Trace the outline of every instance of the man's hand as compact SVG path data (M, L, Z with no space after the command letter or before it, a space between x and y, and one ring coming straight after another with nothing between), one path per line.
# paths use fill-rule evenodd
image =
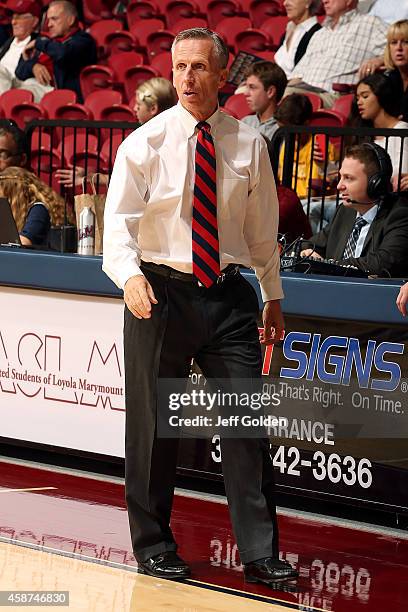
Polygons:
M405 283L401 288L398 295L396 302L396 304L399 310L404 317L406 316L407 312L407 308L406 308L408 300L408 283Z
M48 70L44 65L38 63L33 65L32 71L34 76L39 83L43 85L51 85L52 79L52 78Z
M301 251L300 254L301 257L311 257L314 259L318 259L322 260L324 258L323 257L312 249L308 248Z
M32 40L26 45L22 53L22 56L24 60L27 60L31 58L34 50L35 50L35 40Z
M401 174L400 181L398 175L394 175L391 180L393 188L393 191L398 191L398 187L400 191L404 191L408 189L408 174Z
M127 306L134 316L140 319L147 319L151 317L151 304L157 304L158 302L155 297L152 287L144 275L135 275L128 279L124 288L124 299Z
M260 341L262 344L269 345L273 344L279 341L283 338L284 330L284 321L279 300L272 300L265 303L263 311L263 330L260 334Z

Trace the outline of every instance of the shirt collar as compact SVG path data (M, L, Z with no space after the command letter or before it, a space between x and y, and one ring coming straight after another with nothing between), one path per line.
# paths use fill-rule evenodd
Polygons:
M335 30L338 26L342 25L345 25L352 21L356 16L359 12L355 9L351 9L353 10L348 11L340 17L335 27ZM326 17L322 24L323 26L331 29L332 27L332 18L330 17Z
M357 217L361 217L365 220L367 224L371 224L374 219L376 216L378 209L378 205L374 205L374 206L367 211L367 212L362 215L358 214Z
M196 128L198 121L190 112L185 109L179 101L177 104L177 108L181 121L183 127L185 131L187 137L189 138L195 134ZM220 112L218 106L216 110L208 119L207 117L206 121L211 127L211 131L216 126L220 118Z

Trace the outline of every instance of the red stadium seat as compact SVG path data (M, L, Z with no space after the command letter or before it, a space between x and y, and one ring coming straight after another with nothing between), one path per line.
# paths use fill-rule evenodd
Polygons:
M126 11L126 17L128 26L130 30L134 23L140 20L154 18L158 13L157 7L152 3L148 1L144 0L132 0L128 5Z
M61 159L65 159L68 164L72 164L74 159L75 155L91 153L98 154L98 138L93 134L86 134L83 132L77 131L76 133L67 135L59 144L56 151L60 154Z
M115 134L110 138L104 141L103 146L102 144L101 152L103 156L106 160L110 161L110 166L112 169L114 161L116 157L117 150L124 139L130 132L130 130L122 134Z
M211 0L207 5L206 12L209 24L211 28L216 28L216 25L223 19L236 16L240 11L240 7L238 3L234 0Z
M181 31L186 29L198 27L203 28L207 28L208 24L207 20L201 17L194 16L190 18L184 18L176 22L172 27L172 31L176 34Z
M86 98L91 92L105 90L111 87L116 79L113 71L109 66L93 65L82 68L80 75L80 85L83 97Z
M152 57L151 62L151 67L158 71L158 72L162 77L166 78L171 81L172 79L172 58L171 53L167 52L158 54Z
M2 94L0 97L0 106L2 109L6 118L11 118L12 110L16 104L29 103L33 103L34 99L33 93L31 91L23 89L10 89Z
M172 43L174 39L174 33L167 30L161 30L163 31L153 32L147 37L147 41L146 46L150 61L152 57L160 53L167 52L171 50Z
M165 25L163 21L159 19L155 18L156 19L144 19L133 23L130 29L131 33L136 37L142 47L146 47L147 43L147 39L150 34L156 32L160 31L165 29Z
M122 104L115 104L105 108L101 111L100 118L103 121L131 122L136 121L136 116L134 112L128 105Z
M221 35L224 40L233 51L235 48L235 38L237 34L249 28L252 26L251 22L248 18L244 17L231 17L224 19L217 24L216 29L217 33Z
M11 114L7 117L12 120L17 124L20 129L24 129L26 124L33 120L42 119L45 117L44 112L40 105L33 102L23 102L15 105L12 109Z
M247 29L237 34L235 38L235 47L237 51L245 51L256 55L260 51L265 51L270 48L271 42L268 35L260 30L254 29Z
M309 123L312 125L334 127L343 127L345 123L345 119L342 115L335 112L333 110L321 109L314 112L311 119Z
M130 32L125 31L111 32L106 38L105 45L105 51L106 55L110 55L119 53L132 51L138 46L138 42L135 38Z
M194 17L193 16L200 11L199 10L196 4L187 0L170 0L167 5L165 16L168 29L173 30L173 25L182 19Z
M154 77L160 76L158 72L150 66L140 65L131 67L125 72L124 89L127 100L130 100L135 93L138 86L147 80Z
M31 145L29 164L33 171L39 178L58 192L60 191L60 185L54 175L56 170L66 165L66 161L61 157L61 153L49 147L36 147Z
M44 95L41 100L40 105L44 110L49 119L54 119L56 111L60 107L70 103L76 103L77 99L77 95L73 90L65 89L56 89Z
M244 94L240 93L241 94L235 94L228 98L223 108L228 112L232 111L230 113L234 116L240 119L247 115L252 114L252 112L248 105L246 98Z
M256 55L266 61L270 61L272 62L274 61L275 53L274 51L257 51Z
M109 57L108 61L109 65L113 70L119 83L124 83L125 76L130 67L137 65L143 64L143 55L134 51L127 52L117 53Z
M84 106L89 109L92 113L95 120L100 120L101 114L104 108L110 107L115 104L122 104L122 93L118 91L114 90L105 90L102 96L99 91L91 92L86 98L84 102Z
M52 147L52 139L50 134L44 131L44 129L37 129L35 128L31 134L30 145L30 150L43 149L49 151Z
M273 16L276 16L280 14L280 5L276 2L269 0L253 0L250 5L249 10L250 17L252 21L255 28L259 28L266 20Z
M84 18L87 23L92 23L98 21L102 19L109 19L113 17L113 10L116 4L117 4L117 0L83 0L83 10Z
M275 49L279 48L282 37L285 33L288 20L287 16L275 16L266 20L260 25L260 29L269 35L270 38Z
M315 112L321 109L323 105L321 98L318 95L311 92L304 91L304 95L306 95L309 99L312 105L313 112Z
M346 118L350 117L349 116L351 111L351 107L354 99L354 94L347 94L343 95L336 99L333 105L332 110Z
M92 23L88 30L89 34L94 38L96 42L99 47L104 47L105 45L107 35L111 33L123 30L123 26L122 22L116 19L105 19Z
M93 118L92 112L82 104L74 103L68 103L57 108L55 114L55 119L66 120L74 120L78 121L85 120L85 121L94 119Z

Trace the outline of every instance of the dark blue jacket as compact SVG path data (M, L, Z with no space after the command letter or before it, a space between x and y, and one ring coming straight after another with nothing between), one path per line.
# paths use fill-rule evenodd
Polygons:
M36 51L31 59L25 60L21 57L17 66L15 73L16 77L23 81L34 76L32 71L34 64L38 63L38 58L41 52L45 53L52 59L53 63L55 87L58 89L70 89L76 92L80 103L83 100L80 88L79 77L80 72L83 67L97 62L96 44L93 38L87 33L79 29L63 42L58 42L50 38L41 36L36 39L35 47Z

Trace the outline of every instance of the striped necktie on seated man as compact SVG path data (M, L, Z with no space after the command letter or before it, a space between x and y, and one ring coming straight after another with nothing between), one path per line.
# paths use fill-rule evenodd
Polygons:
M198 122L197 127L198 131L195 158L195 177L193 203L192 234L192 245L193 275L207 288L211 287L220 275L220 265L217 214L216 173L216 161L214 143L210 132L211 128L207 122Z
M342 259L347 259L354 256L356 247L359 237L361 231L364 226L368 222L360 215L355 221L351 232L346 245L344 251Z

